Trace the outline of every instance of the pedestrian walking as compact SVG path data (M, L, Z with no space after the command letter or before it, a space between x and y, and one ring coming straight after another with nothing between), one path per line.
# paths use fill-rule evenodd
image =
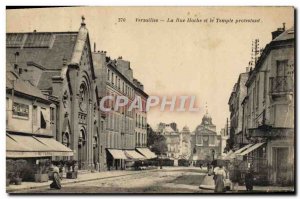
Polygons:
M210 165L211 164L207 163L207 170L209 176L210 174Z
M53 182L50 184L50 188L57 189L61 189L61 181L59 173L59 167L58 169L57 165L54 165L52 162L50 169L51 167L52 173L52 178Z
M224 182L226 177L226 173L222 164L218 165L217 165L214 170L215 187L215 188L214 192L219 193L225 192L225 187Z
M241 182L241 173L239 167L235 165L232 165L229 173L229 178L232 183L232 191L237 191L237 185L238 187L240 180Z
M246 190L248 191L252 191L253 189L253 185L254 177L253 170L250 168L247 172L245 176L245 182Z

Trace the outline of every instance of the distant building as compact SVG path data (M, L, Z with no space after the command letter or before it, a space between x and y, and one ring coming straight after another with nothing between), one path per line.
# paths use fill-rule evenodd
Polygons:
M230 149L237 148L237 149L247 144L248 142L244 135L242 130L243 128L242 124L243 124L242 120L244 119L243 115L243 111L242 102L247 94L247 88L245 84L248 79L249 75L249 68L247 68L247 72L243 73L240 74L238 80L235 84L228 103L229 104L230 116L230 133L229 138L232 144L229 148Z
M220 157L221 155L221 135L217 134L216 130L216 126L212 123L212 119L210 115L206 112L207 113L203 116L201 124L197 126L194 132L194 134L192 138L193 142L192 151L192 159L195 164L198 161L202 162L206 162L211 161Z
M169 124L161 122L160 122L157 127L157 132L159 133L163 133L164 129L168 126L175 132L178 132L177 124L174 122L169 123Z
M161 135L162 135L166 138L167 150L166 154L168 158L172 159L177 160L180 158L180 134L173 129L168 123L162 131Z
M228 151L226 150L227 142L228 138L229 140L229 135L227 125L226 125L224 129L223 127L220 131L221 139L220 146L221 144L221 156L225 156L226 155Z
M191 133L188 127L186 126L185 125L180 133L180 159L182 159L189 160L191 155Z

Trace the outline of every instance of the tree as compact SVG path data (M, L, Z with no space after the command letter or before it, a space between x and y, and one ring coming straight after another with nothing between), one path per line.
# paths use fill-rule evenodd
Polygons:
M167 150L166 138L162 135L159 134L153 130L149 124L147 124L147 145L154 153L159 154L165 154Z

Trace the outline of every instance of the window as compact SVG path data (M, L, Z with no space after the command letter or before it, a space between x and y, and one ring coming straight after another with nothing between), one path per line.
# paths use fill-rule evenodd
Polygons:
M264 72L264 87L263 98L265 99L266 98L267 90L267 74L268 73Z
M110 79L110 70L108 69L107 78L108 82Z
M12 33L14 34L7 34L6 39L6 46L9 47L21 47L23 43L23 38L24 34L18 34Z
M32 33L28 34L28 35L24 45L25 49L27 47L50 47L50 43L51 44L53 39L54 39L52 34L50 33L37 33L39 34L33 33Z
M62 144L66 146L67 147L71 146L70 145L70 140L69 133L65 132L64 134L63 132L62 140Z
M112 78L111 83L114 84L114 74L112 72Z
M280 60L282 61L277 61L277 65L276 72L277 77L282 77L286 75L285 72L286 74L286 69L288 68L286 68L288 64L288 60Z
M47 126L46 123L45 117L43 113L45 113L45 108L41 108L40 117L40 128L42 129L46 129Z
M50 119L51 123L54 123L55 117L55 109L52 107L50 107Z
M32 118L33 122L32 120L34 126L35 125L37 124L37 105L36 107L34 104L33 109L32 116L33 114Z

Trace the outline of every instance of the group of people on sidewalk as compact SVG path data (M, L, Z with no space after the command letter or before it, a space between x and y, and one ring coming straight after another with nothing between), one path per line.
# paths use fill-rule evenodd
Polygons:
M214 191L217 193L223 193L227 191L225 185L226 185L226 181L228 178L228 174L231 181L231 190L233 191L237 191L236 188L241 181L241 173L239 169L235 168L229 171L229 170L225 168L223 163L219 162L221 163L210 164L213 166L208 166L208 175L213 175L213 178L215 183L215 187ZM244 180L247 192L248 191L252 191L253 189L254 176L252 168L249 168L246 173L245 176L245 180Z

